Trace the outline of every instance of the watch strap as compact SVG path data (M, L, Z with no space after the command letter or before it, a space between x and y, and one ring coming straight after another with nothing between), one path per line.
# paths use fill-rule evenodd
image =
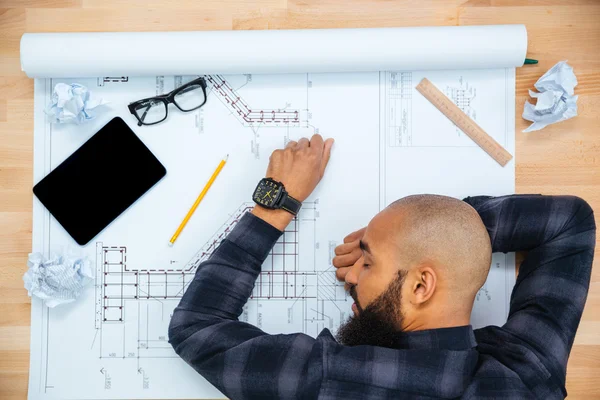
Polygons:
M284 200L281 204L281 208L289 212L295 216L296 215L297 215L302 205L302 203L294 198L288 195L286 195Z

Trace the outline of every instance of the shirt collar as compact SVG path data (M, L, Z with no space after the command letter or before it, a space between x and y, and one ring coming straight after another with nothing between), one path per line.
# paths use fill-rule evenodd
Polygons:
M473 330L471 325L443 328L415 331L398 333L399 337L399 348L412 349L429 349L466 350L477 346Z

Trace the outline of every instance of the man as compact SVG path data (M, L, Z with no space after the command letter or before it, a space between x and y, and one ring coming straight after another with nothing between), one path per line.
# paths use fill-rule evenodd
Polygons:
M170 341L178 355L231 399L306 399L463 398L557 399L566 396L565 381L567 360L586 299L595 243L595 221L589 204L576 197L527 195L467 198L464 202L441 196L412 196L397 201L377 215L367 227L351 234L336 249L337 278L344 280L354 300L354 315L338 332L339 343L326 328L316 339L303 334L271 335L237 319L250 295L263 262L302 201L308 197L323 176L333 142L314 135L310 141L304 138L272 153L266 176L274 180L262 180L253 196L258 205L242 219L198 271L174 313L170 327ZM473 331L469 324L474 297L487 276L492 252L504 252L528 250L513 291L508 321L501 327L491 326Z

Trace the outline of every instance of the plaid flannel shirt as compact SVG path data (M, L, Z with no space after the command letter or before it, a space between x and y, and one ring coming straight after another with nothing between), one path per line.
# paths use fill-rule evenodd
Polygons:
M371 346L346 347L338 343L326 328L315 339L302 333L271 335L250 324L237 320L251 293L262 264L281 232L257 217L247 213L209 259L201 265L173 315L169 331L170 341L175 350L188 364L231 399L318 399L465 398L556 399L566 397L565 382L567 361L587 296L595 244L595 223L592 210L586 202L576 197L562 196L515 195L502 197L472 197L464 200L477 210L488 230L494 252L528 251L512 293L508 320L502 327L490 326L475 331L469 326L400 333L402 345L394 349Z

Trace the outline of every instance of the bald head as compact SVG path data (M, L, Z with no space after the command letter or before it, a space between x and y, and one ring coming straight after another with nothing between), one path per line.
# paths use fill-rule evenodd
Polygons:
M449 294L456 295L456 300L463 299L470 301L485 282L491 262L491 246L488 233L479 215L473 208L464 202L450 197L435 195L416 195L403 198L391 204L378 216L385 218L392 225L399 258L403 264L412 266L424 263L434 266L439 277L437 285L447 290Z
M344 279L355 303L353 309L355 316L341 332L345 343L386 343L386 332L409 331L468 325L476 293L485 282L491 264L491 246L488 233L478 213L468 204L453 198L435 195L416 195L403 198L393 203L374 217L365 229L352 234L357 236L339 247L352 252L336 257L338 264L353 260L354 264L345 271ZM386 326L380 333L373 331L372 326ZM359 335L368 331L367 340ZM359 250L360 259L355 255L355 250Z

